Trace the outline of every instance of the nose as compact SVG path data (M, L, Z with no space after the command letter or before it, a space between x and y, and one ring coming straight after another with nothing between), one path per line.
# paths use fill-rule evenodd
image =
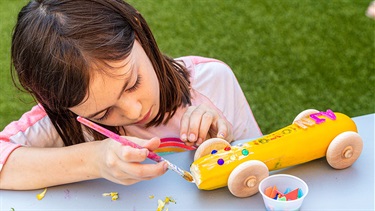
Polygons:
M130 97L122 97L118 102L116 107L118 108L121 114L121 116L125 118L133 121L137 121L141 117L142 111L142 105L137 99L133 97L133 98L129 96Z

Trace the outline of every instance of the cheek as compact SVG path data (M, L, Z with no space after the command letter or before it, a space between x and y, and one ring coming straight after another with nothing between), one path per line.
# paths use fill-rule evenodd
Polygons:
M160 90L160 85L157 77L155 76L153 87L154 87L153 90L153 94L156 99L157 102L159 102Z
M158 101L159 99L160 91L159 82L157 77L155 73L153 71L152 75L150 72L149 76L151 77L147 77L147 81L145 81L145 86L147 90L146 93L150 98L157 98Z

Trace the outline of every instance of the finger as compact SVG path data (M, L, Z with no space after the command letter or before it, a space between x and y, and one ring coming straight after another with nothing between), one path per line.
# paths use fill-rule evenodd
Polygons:
M164 162L163 162L156 164L150 164L132 163L128 163L124 162L119 165L118 166L117 171L113 171L112 173L107 175L106 178L114 182L125 185L130 185L139 182L143 180L150 180L163 174L167 171L168 165Z
M226 139L228 132L227 124L225 120L223 119L219 119L217 122L217 132L216 136L219 138L221 138Z
M144 143L143 147L149 149L151 151L155 150L156 149L160 146L161 141L160 138L156 137L154 137L152 138L148 141Z
M192 113L196 107L194 106L190 106L185 112L182 117L180 123L180 138L183 142L187 142L188 140L188 136L190 120L190 117Z
M127 176L122 176L122 174L118 174L119 176L115 177L117 176L111 175L109 175L105 178L113 182L124 185L131 185L141 181L143 180L133 178L129 178L128 174Z
M132 185L141 181L142 180L136 179L126 179L120 180L116 178L114 178L116 183L124 185Z
M126 136L125 138L132 142L136 143L138 145L143 146L148 142L150 141L147 139L143 139L136 137L130 136Z
M207 135L210 129L210 128L214 127L214 121L215 117L213 113L209 112L205 112L202 117L198 133L198 138L196 144L197 145L199 146L204 140L206 140Z
M224 119L219 119L217 122L217 131L216 137L224 139L228 141L228 142L232 142L233 140L233 136L232 132L231 125L227 123Z
M146 159L149 152L149 150L145 148L141 149L134 148L129 146L121 146L120 151L120 152L118 155L118 156L122 161L129 162L141 162L145 160Z
M196 143L194 142L190 142L189 141L185 142L185 145L188 146L195 146Z
M156 137L155 137L149 140L145 139L143 139L136 137L125 137L124 135L125 138L131 140L129 141L133 142L138 145L144 148L146 148L152 151L158 148L160 144L160 138Z
M191 142L196 142L198 138L202 120L203 116L205 116L206 111L207 110L202 107L199 107L193 111L190 117L190 119L188 131L188 141ZM209 114L208 116L205 117L209 117Z
M168 168L168 164L165 162L159 162L161 163L152 164L132 163L128 163L124 169L124 173L128 174L130 178L138 180L149 180L162 175L166 172Z

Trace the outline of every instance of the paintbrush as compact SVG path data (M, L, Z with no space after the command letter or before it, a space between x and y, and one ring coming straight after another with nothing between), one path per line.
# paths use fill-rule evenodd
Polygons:
M109 130L98 125L93 122L86 119L82 117L78 116L77 119L79 122L96 131L124 145L126 145L135 148L142 149L143 147ZM190 182L194 183L193 177L192 176L189 172L182 169L172 163L164 158L151 151L149 151L148 158L157 162L165 161L168 164L168 168L179 174L181 176L186 180Z

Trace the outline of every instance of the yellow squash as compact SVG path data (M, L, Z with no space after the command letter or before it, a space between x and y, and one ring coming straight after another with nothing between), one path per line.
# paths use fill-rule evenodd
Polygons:
M340 113L335 113L328 109L326 112L320 112L297 121L290 125L268 135L263 136L257 139L235 146L228 147L224 149L218 149L210 154L202 157L193 162L190 169L198 189L209 190L227 186L228 178L233 169L240 164L246 161L253 160L258 160L264 162L270 171L311 161L325 156L328 147L331 142L336 136L345 131L350 131L357 132L356 126L352 119L345 115Z

